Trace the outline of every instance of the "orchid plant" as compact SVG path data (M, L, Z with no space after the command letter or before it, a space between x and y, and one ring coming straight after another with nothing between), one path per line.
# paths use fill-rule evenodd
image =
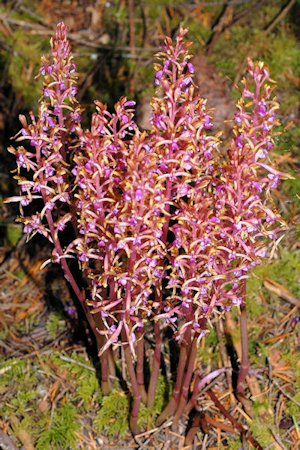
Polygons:
M234 119L233 136L227 152L220 151L221 143L218 136L212 133L212 119L193 81L194 68L188 49L191 44L185 41L186 29L181 28L174 43L167 37L155 69L157 96L152 99L151 130L141 132L134 120L135 102L122 96L111 113L101 101L95 101L95 111L88 129L83 128L81 122L82 109L77 100L77 78L65 24L59 23L52 44L52 57L43 59L40 75L45 80L37 116L30 112L30 120L20 116L22 128L15 139L26 146L9 147L17 162L16 177L22 194L9 200L19 202L24 231L29 236L39 233L51 242L53 250L50 262L60 264L82 307L97 343L101 363L102 389L105 394L111 389L114 362L121 348L129 379L133 399L130 422L132 433L139 434L138 419L141 402L152 408L161 366L162 352L166 328L170 329L179 347L179 359L175 383L169 402L157 421L158 425L173 415L173 429L177 428L180 419L195 407L199 393L205 381L196 374L198 343L208 331L211 317L237 305L241 311L243 355L237 388L240 392L248 369L245 303L246 280L250 270L266 256L269 243L281 233L284 225L272 202L271 192L285 175L272 167L269 154L274 145L277 103L273 93L275 84L270 80L268 68L261 62L248 61L248 69ZM150 353L145 351L145 333L154 335L154 347ZM76 260L83 274L80 283L72 271L71 260ZM145 380L144 367L146 362L151 368L150 378ZM208 375L207 381L221 372Z

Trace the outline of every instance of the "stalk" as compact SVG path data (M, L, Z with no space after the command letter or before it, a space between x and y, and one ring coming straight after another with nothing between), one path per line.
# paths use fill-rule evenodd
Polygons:
M145 388L144 379L144 337L142 332L138 332L137 335L137 345L136 352L137 358L136 373L139 390L142 400L146 405L147 403L147 393Z
M121 334L124 345L124 355L131 384L132 389L133 401L131 412L130 421L130 428L133 434L134 435L138 435L140 431L138 425L138 416L140 408L141 400L141 396L138 384L131 353L128 341L125 331L123 327Z
M85 302L84 296L71 272L71 271L66 260L63 256L63 251L59 240L56 236L54 225L51 213L49 210L46 213L46 218L48 223L53 244L60 258L60 263L64 273L64 276L71 286L82 307L87 318L89 324L95 336L98 345L100 342L100 337L95 324L94 319ZM43 191L43 198L45 204L46 202L46 197Z
M150 379L148 390L148 395L147 404L148 408L153 408L155 399L155 395L156 391L160 368L161 362L161 351L162 341L159 323L157 320L154 324L155 346L153 358L153 366ZM162 241L166 245L167 241L168 229L169 231L170 216L166 215L166 220L163 226ZM166 183L166 198L169 199L171 198L171 183L169 178ZM160 293L159 295L156 289L155 293L155 301L162 304L162 287L160 283ZM165 206L165 211L169 214L170 208L169 202Z
M208 374L201 379L200 380L200 375L199 371L195 376L194 388L193 393L184 410L184 414L188 416L192 410L196 405L198 396L205 384L209 383L215 378L226 371L226 368L222 368L214 371Z
M194 337L192 343L190 354L184 379L181 390L181 394L179 400L178 405L173 421L172 427L172 431L176 430L178 426L178 423L181 417L185 407L187 403L189 391L190 383L194 372L194 368L197 354L197 339L198 338Z
M172 396L167 405L160 415L156 421L156 425L159 426L172 415L175 413L183 380L184 373L187 361L188 353L188 347L190 344L191 332L189 328L185 333L180 348L179 360L178 364L177 375L174 389L173 390Z
M247 320L246 302L245 299L241 306L240 311L240 330L241 336L240 334L241 344L241 362L238 377L236 391L239 394L243 394L244 390L243 384L248 374L249 368L249 362L248 343Z
M96 340L97 346L98 352L104 344L105 337L102 337L97 330L97 327L94 318L89 309L85 301L84 296L71 272L71 271L66 260L63 257L59 260L64 273L66 279L71 286L83 309L85 316L94 335ZM109 378L108 353L108 349L100 356L101 372L101 389L106 396L111 390ZM63 256L63 251L59 239L55 235L54 226L52 216L50 211L47 211L46 216L48 222L51 235L53 242L59 256Z
M161 351L162 339L161 337L159 321L154 322L155 345L153 360L153 366L149 385L148 390L148 395L147 404L148 408L152 408L154 406L155 396L158 378L160 369L161 357Z

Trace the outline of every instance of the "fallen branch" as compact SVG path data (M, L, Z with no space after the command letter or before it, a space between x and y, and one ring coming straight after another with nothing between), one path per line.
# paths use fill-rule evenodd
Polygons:
M293 295L289 290L280 284L271 279L267 278L264 281L264 286L267 290L276 294L280 297L297 307L300 308L300 300Z
M252 434L241 425L226 409L218 399L217 397L211 389L210 388L207 392L211 399L220 411L232 424L235 429L241 432L241 433L248 441L250 443L257 449L260 450L264 450L261 446L252 435Z
M292 7L296 2L296 0L290 0L279 12L273 19L265 29L265 32L268 33L272 32L276 27L279 22L283 19Z

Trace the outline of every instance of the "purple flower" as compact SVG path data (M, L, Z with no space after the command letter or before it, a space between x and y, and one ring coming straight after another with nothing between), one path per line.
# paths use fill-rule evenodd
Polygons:
M118 282L120 285L125 286L127 285L127 280L125 278L121 277L122 278L119 278Z
M188 71L192 74L196 73L195 72L195 69L193 64L192 63L188 63L187 65Z
M22 201L20 202L22 206L28 206L30 202L29 198L28 197L24 197L20 200Z
M164 70L158 70L160 71L156 72L155 76L156 80L161 80L162 77L164 72L162 71Z
M258 110L258 114L262 117L266 116L267 112L267 110L265 104L261 103L259 106Z
M124 107L132 107L136 105L136 102L132 100L129 100L124 103Z
M184 89L185 88L189 86L192 82L192 78L191 77L188 77L184 78L180 85L180 87Z
M212 124L210 116L206 115L205 118L204 125L206 129L209 129L213 127L213 124Z

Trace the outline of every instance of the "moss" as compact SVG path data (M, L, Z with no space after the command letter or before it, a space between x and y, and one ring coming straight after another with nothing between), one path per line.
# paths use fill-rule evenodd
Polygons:
M18 382L22 381L26 367L26 363L24 360L20 360L16 358L13 358L8 360L1 364L0 365L0 374L1 372L0 380L0 384L3 385L7 385L13 382L13 381Z
M75 362L63 360L60 356L65 356L63 353L55 352L50 357L51 361L57 369L58 372L63 372L67 371L67 377L73 380L75 391L72 398L77 401L83 404L81 406L85 412L90 409L92 404L98 405L102 400L98 378L91 363L84 357L74 352L68 357Z
M140 408L138 420L138 425L140 429L141 430L145 430L148 424L150 424L151 429L154 425L154 416L153 411L150 410L142 403Z
M51 312L46 323L46 328L49 335L53 339L65 329L66 324L64 320L63 321L63 316L58 312Z
M27 107L32 108L36 103L36 99L39 98L41 90L41 80L32 84L32 80L38 73L40 63L40 59L46 47L48 52L48 39L42 39L41 36L32 36L20 28L11 35L8 39L8 44L13 45L14 51L10 55L8 69L8 77L14 91L24 102Z
M79 430L79 424L76 415L76 407L69 403L66 403L60 407L55 411L51 423L49 417L48 429L42 432L37 442L36 447L37 450L62 450L77 449L75 432Z
M19 415L24 416L30 412L33 408L33 400L35 400L37 396L37 392L33 390L27 389L28 385L24 387L26 388L18 392L16 396L11 400L8 406L12 408L13 411Z
M105 432L110 437L122 437L128 432L129 428L128 422L130 411L130 399L123 392L114 391L103 399L100 409L97 414L94 424L96 428L99 432ZM138 422L141 429L145 429L146 425L154 426L154 418L161 413L169 397L171 387L166 378L160 373L158 381L155 398L154 406L152 409L148 409L145 405L141 404Z
M242 443L240 439L238 437L237 439L231 438L233 439L228 439L227 443L227 447L225 447L229 450L241 450L242 448Z
M157 388L156 390L154 406L154 410L155 414L160 414L165 406L170 396L172 391L172 387L170 383L168 381L166 377L161 374L160 374L158 378Z
M87 411L90 409L93 397L97 392L97 399L94 400L97 405L102 399L100 392L99 383L95 373L85 370L80 375L76 380L77 387L76 394L75 398L83 402L83 408Z
M298 389L298 392L293 396L293 400L295 401L289 400L288 400L286 405L288 414L293 417L295 417L296 421L299 422L300 418L300 406L299 408L300 400L300 389Z
M259 292L263 287L263 283L266 278L270 278L290 290L296 297L300 295L299 273L300 273L300 250L295 250L281 249L279 258L271 261L267 261L253 270L251 278L248 280L247 287L249 306L252 307L249 301L255 301L255 305L259 304Z
M262 419L261 411L263 414L269 406L267 402L263 403L253 402L253 409L254 415L253 420L250 425L250 430L253 435L260 445L264 448L273 443L274 441L271 431L271 429L274 425L271 418L266 419L264 414L264 419Z
M299 96L299 89L297 86L297 80L300 74L300 51L297 38L290 27L286 26L282 22L276 31L266 36L263 30L268 22L274 17L277 12L277 8L273 6L269 7L262 6L255 15L250 26L246 26L241 22L223 33L222 37L217 42L210 60L215 64L219 71L232 80L234 80L238 72L242 69L247 57L250 56L254 59L263 59L270 68L272 77L277 83L280 96L281 106L281 113L288 114L295 110L295 105L297 105Z
M129 404L129 398L123 392L114 391L107 396L103 398L101 407L96 416L94 423L95 428L100 432L103 432L109 436L107 437L113 437L115 436L124 437L128 430Z

